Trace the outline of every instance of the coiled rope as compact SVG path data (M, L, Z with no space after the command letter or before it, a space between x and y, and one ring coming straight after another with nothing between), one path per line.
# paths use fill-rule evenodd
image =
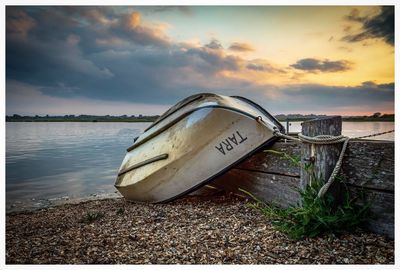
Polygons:
M334 144L344 142L337 162L328 180L321 188L318 193L318 197L323 197L328 190L331 185L334 181L340 169L343 159L350 137L342 135L337 136L329 135L320 135L312 137L304 135L301 133L298 134L298 138L284 134L275 129L274 134L276 136L290 140L306 143L313 144L323 145L330 144ZM361 139L373 137L394 132L394 130L383 132L369 135L350 138L353 139Z

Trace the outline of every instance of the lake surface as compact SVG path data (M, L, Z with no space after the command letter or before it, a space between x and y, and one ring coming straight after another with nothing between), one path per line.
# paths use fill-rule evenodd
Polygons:
M342 122L342 134L346 136L353 137L357 137L393 130L395 129L394 122ZM373 140L389 140L394 141L394 133L391 133L369 138ZM301 122L290 122L289 132L301 132ZM286 129L286 122L282 122L283 125Z
M6 125L6 207L7 211L37 208L43 207L57 201L72 200L87 197L118 195L113 185L120 165L128 147L133 144L133 139L141 133L151 123L84 123L62 122L57 123L9 122ZM394 129L394 122L343 122L343 134L351 137L365 135ZM301 122L291 122L290 132L301 131ZM377 139L394 140L394 133L374 138Z

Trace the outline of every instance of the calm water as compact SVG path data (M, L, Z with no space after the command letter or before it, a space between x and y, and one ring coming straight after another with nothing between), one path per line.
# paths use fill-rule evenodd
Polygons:
M140 134L151 123L73 123L69 122L51 123L42 123L22 122L20 123L6 123L6 193L7 209L20 208L29 205L39 208L47 203L46 199L57 200L62 197L69 199L84 197L96 194L114 193L116 190L113 185L117 172L128 147L133 143L133 138Z
M356 137L392 130L394 130L394 122L342 122L342 134L346 136L352 137ZM301 122L290 122L289 132L301 132ZM394 133L390 133L374 137L368 139L383 140L389 140L394 141ZM282 122L282 123L286 129L286 122Z
M6 192L7 210L17 210L27 208L43 207L50 202L63 198L64 200L112 193L116 194L113 185L118 169L125 154L125 149L133 143L133 138L140 134L151 123L73 123L69 122L53 123L36 123L23 122L19 123L6 123ZM350 136L359 136L394 129L394 122L343 122L343 134ZM291 123L290 131L301 131L300 122ZM394 140L394 133L376 138L381 139Z

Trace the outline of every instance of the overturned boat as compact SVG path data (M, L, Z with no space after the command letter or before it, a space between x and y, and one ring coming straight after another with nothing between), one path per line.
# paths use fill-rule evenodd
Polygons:
M128 149L119 171L115 186L127 200L151 202L167 202L194 191L228 170L258 150L274 142L278 139L273 133L275 129L284 133L284 128L277 120L261 107L248 99L236 96L231 97L206 93L191 96L178 103L163 114L142 133Z

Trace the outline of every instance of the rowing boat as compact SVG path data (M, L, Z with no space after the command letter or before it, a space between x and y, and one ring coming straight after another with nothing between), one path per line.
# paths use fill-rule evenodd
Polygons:
M167 202L189 193L204 185L242 161L257 151L275 142L279 138L274 135L274 130L284 132L283 126L272 116L260 106L245 98L236 96L226 96L207 93L203 93L188 97L169 109L147 128L134 142L128 149L125 157L119 170L115 185L119 192L129 201L158 202Z

